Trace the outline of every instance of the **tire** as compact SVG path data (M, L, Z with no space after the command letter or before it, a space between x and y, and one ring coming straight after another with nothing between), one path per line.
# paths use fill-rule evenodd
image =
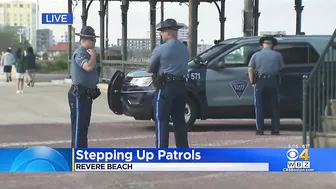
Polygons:
M196 120L197 119L198 111L196 104L192 99L188 97L186 100L186 114L188 113L189 120L188 118L187 120L187 116L185 115L187 127L190 129L193 127Z

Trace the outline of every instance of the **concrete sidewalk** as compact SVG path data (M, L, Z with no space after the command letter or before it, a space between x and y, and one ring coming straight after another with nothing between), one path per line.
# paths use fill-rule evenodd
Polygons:
M1 86L0 94L2 98L0 100L0 108L1 120L0 125L17 124L27 124L50 123L69 123L70 109L69 111L67 91L69 90L69 85L65 84L57 84L49 82L37 82L34 87L28 87L25 85L23 94L16 94L16 80L6 83L1 76L0 78L0 88ZM94 101L92 115L92 122L100 123L105 122L134 121L134 118L121 115L116 115L110 110L108 106L106 93L103 92L101 96Z

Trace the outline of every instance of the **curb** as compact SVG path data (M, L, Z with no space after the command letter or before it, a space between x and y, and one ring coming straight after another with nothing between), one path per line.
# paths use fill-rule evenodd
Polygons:
M107 92L108 88L108 84L98 84L97 87L103 92Z
M65 81L63 80L51 80L51 83L54 84L65 84Z

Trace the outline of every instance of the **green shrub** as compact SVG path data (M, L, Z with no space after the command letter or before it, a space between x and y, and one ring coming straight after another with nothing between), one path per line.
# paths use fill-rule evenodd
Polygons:
M67 60L63 60L60 59L56 60L37 60L36 63L36 71L39 73L67 73L68 63L68 61Z

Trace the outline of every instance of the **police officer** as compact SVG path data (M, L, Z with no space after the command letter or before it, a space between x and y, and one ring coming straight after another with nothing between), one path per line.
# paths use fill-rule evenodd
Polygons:
M157 88L153 106L154 104L154 117L156 125L156 148L168 148L169 144L169 127L170 115L172 119L174 127L176 147L179 148L188 148L187 128L184 115L185 114L186 96L186 90L184 77L187 73L188 69L187 65L189 57L189 52L186 46L181 42L177 38L178 29L182 28L182 26L178 26L176 21L173 19L166 19L158 30L161 31L162 39L164 43L156 47L153 51L147 67L147 71L159 76L162 85L156 86Z
M96 53L94 49L96 40L95 32L93 28L89 26L85 26L80 33L75 34L80 36L80 47L76 49L72 57L71 64L71 71L72 85L69 91L68 96L69 103L71 114L72 136L72 148L88 148L88 141L87 137L88 133L88 128L90 124L92 105L93 100L99 96L100 92L96 86L99 80L97 72L96 59Z
M272 126L271 135L279 135L280 121L280 114L279 81L279 72L284 65L283 59L281 54L273 50L273 47L277 44L277 40L274 37L266 36L260 39L260 44L263 48L261 51L257 52L251 57L248 70L249 79L251 83L254 88L254 101L255 105L256 125L256 135L264 135L263 127L264 128L263 101L265 99L269 100L272 108Z

